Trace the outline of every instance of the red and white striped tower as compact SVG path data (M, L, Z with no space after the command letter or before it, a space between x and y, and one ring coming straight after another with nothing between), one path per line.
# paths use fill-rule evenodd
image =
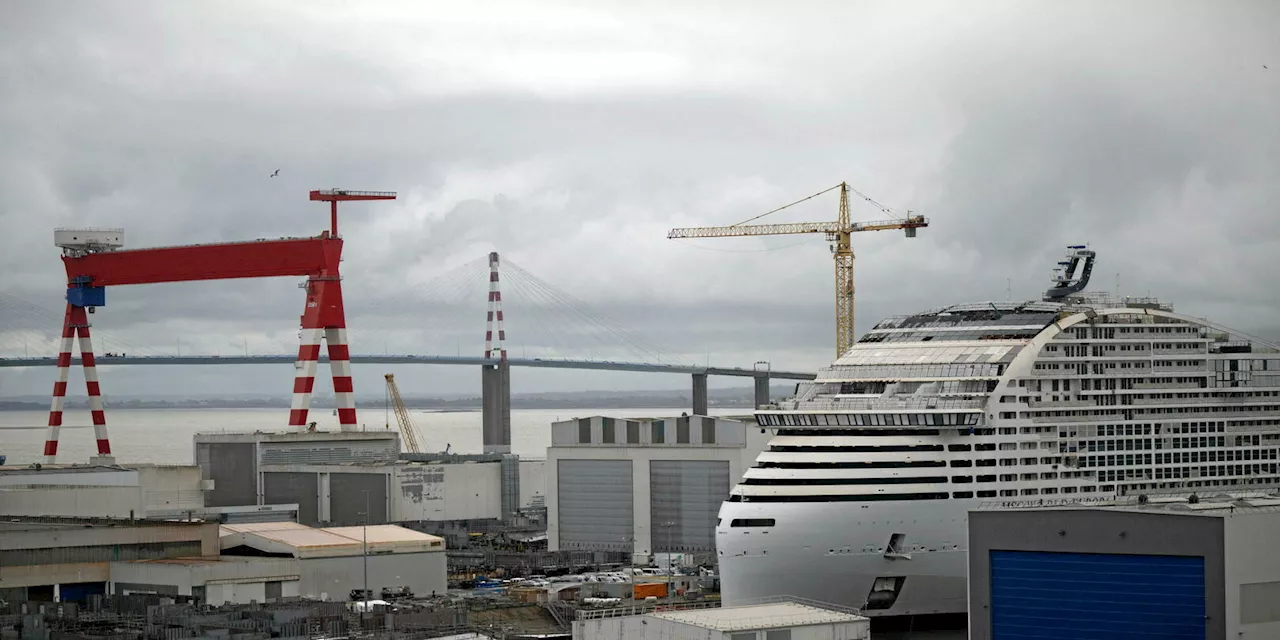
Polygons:
M505 336L499 279L499 254L492 251L489 255L490 278L489 283L488 308L485 341L485 359L491 359L496 351L499 360L507 361L507 352L505 348ZM497 349L493 347L495 321L497 334Z
M110 455L111 451L107 430L104 410L91 340L86 308L68 303L64 319L57 362L57 376L54 385L44 453L47 463L55 463L56 457L72 356L71 350L78 335L81 354L81 361L89 399L98 455Z
M336 259L325 274L311 277L305 284L307 295L305 310L301 318L300 346L295 367L295 378L289 425L298 430L305 430L317 370L321 339L326 340L335 395L335 401L341 431L358 430L340 276L337 275Z
M485 359L494 362L482 366L482 440L484 453L510 454L511 437L510 422L510 368L505 347L505 335L499 277L499 254L492 251L489 255L490 268L487 321L485 337ZM494 343L495 330L497 339L496 347Z

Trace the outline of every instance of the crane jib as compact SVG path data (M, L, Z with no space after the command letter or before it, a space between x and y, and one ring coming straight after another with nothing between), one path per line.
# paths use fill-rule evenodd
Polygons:
M848 235L855 232L893 230L904 230L908 238L915 238L915 229L929 226L928 218L918 215L908 215L901 218L855 223L849 222L848 189L846 182L837 186L778 209L754 217L744 222L753 221L837 188L841 191L838 220L831 222L807 222L755 225L743 224L714 227L675 228L669 232L668 239L732 237L817 233L828 233L828 240L837 242L835 295L836 305L836 338L837 358L841 357L855 341L854 314L853 254L850 249ZM860 193L861 197L891 215L895 213Z

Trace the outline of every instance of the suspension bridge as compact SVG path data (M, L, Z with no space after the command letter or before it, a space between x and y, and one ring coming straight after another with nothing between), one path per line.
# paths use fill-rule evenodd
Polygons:
M480 366L482 370L483 441L486 453L510 451L510 367L521 367L680 374L691 376L692 414L706 415L708 376L753 378L755 404L768 403L770 379L813 380L812 372L772 370L764 361L746 367L694 364L657 346L612 318L494 252L420 283L406 283L396 291L392 305L385 296L364 296L358 288L343 291L338 269L343 239L336 233L338 201L393 199L392 192L313 191L310 199L330 202L331 228L314 237L145 249L122 250L121 229L57 230L55 243L62 248L68 281L65 312L57 312L29 301L0 294L0 368L57 367L45 454L51 463L55 458L69 371L74 365L83 369L100 456L111 454L96 367L156 365L208 366L290 364L296 370L289 426L304 430L318 363L331 366L336 410L342 430L357 429L351 364ZM107 328L105 354L95 355L89 332L89 318L106 304L105 289L119 285L267 277L305 275L306 298L297 354L282 353L278 344L250 346L246 336L236 353L221 353L233 343L229 334L190 338L183 354L181 337L175 339L175 353L155 346L167 341L154 333ZM484 348L465 356L462 343L478 344L479 301L486 302ZM507 317L520 335L521 357L508 357ZM383 354L351 353L347 341L384 346ZM456 355L439 355L450 340L456 345ZM391 352L390 344L420 347ZM322 337L329 353L320 354ZM71 353L77 338L80 354Z

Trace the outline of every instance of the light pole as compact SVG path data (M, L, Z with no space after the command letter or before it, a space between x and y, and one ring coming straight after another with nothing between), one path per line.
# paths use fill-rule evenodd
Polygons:
M362 620L369 607L369 601L370 597L368 577L367 529L369 523L370 513L370 494L371 490L364 490L365 498L364 522L362 528L362 553L363 575L363 597L364 605L362 609Z
M672 572L671 529L676 523L672 521L666 521L658 525L664 532L665 550L667 558L666 583L666 597L668 606L672 600L671 586L672 588Z

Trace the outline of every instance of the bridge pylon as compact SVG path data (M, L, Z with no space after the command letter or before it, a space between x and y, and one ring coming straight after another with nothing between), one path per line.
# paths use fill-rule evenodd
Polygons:
M490 252L489 257L489 278L488 303L484 347L484 356L486 363L482 367L482 413L483 453L506 454L511 452L510 366L505 347L505 334L499 273L500 261L498 252Z

